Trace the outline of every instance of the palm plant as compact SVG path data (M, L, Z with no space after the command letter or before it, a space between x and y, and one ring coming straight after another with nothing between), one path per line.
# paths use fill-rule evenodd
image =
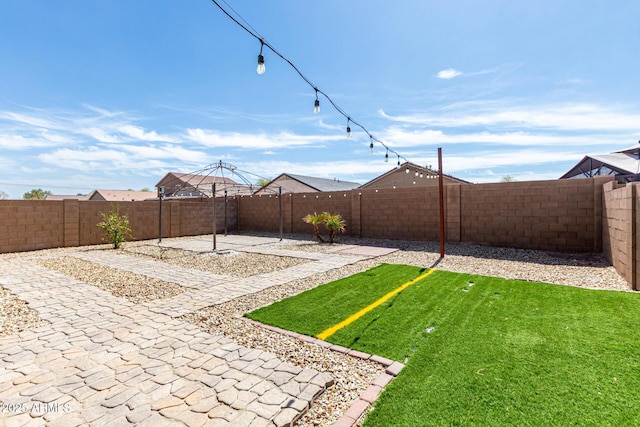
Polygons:
M325 220L328 214L327 212L323 212L319 215L315 211L314 214L308 214L302 219L307 223L311 224L314 228L314 232L316 237L320 242L325 242L321 235L319 229L319 225L325 222Z
M340 214L327 214L324 221L327 228L329 232L329 242L334 244L334 239L338 232L344 232L345 228L345 221L342 219Z

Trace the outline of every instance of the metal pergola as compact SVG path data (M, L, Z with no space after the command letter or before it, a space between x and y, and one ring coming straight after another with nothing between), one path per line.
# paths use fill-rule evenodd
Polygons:
M207 197L210 191L212 202L212 251L217 251L217 214L215 201L219 193L224 199L224 235L227 236L227 205L230 192L237 195L252 195L259 190L277 195L279 202L279 226L280 240L283 239L282 189L278 185L277 189L265 186L261 187L253 183L259 180L268 181L267 179L257 174L240 169L235 166L221 161L210 164L199 170L185 174L191 177L184 188L175 188L171 194L179 193L183 190L192 190L196 193L196 197ZM159 244L162 240L162 201L166 198L165 186L158 188L159 210ZM226 178L233 177L241 181L241 184ZM179 199L188 197L175 196L170 199ZM173 182L169 181L166 185ZM192 198L195 196L187 196Z

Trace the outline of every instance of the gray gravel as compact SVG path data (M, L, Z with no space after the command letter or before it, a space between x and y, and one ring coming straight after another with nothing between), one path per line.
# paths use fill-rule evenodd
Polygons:
M56 257L34 260L40 265L49 269L74 278L82 282L92 285L109 292L116 296L124 297L134 303L142 303L158 299L167 298L177 295L185 291L183 287L176 284L150 278L145 276L111 268L72 257Z
M160 260L169 264L187 268L191 268L218 274L224 274L243 278L285 269L310 261L305 259L270 255L253 253L249 254L235 251L226 251L215 253L208 252L202 253L153 245L140 244L127 246L124 251L127 254L155 260Z
M23 301L19 299L5 288L0 285L0 336L14 334L25 330L29 330L49 324L47 321L41 320L37 311L32 309Z

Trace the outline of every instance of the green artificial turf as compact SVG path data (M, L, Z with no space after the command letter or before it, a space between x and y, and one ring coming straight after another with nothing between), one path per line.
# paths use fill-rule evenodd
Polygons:
M640 332L636 324L640 316L639 294L591 290L546 284L436 271L330 337L327 341L406 362L406 368L384 391L365 421L366 426L419 426L588 425L601 426L640 425L640 367ZM312 290L252 313L254 319L314 336L357 311L365 304L363 294L370 295L370 302L421 273L415 268L412 274L376 281L385 284L385 289L370 286L371 270ZM411 272L412 267L384 265L373 270L390 275L394 272Z
M426 270L412 266L383 264L356 275L323 285L302 293L293 298L287 299L249 313L245 316L260 322L309 335L314 336L375 301L379 298L406 282L415 278Z

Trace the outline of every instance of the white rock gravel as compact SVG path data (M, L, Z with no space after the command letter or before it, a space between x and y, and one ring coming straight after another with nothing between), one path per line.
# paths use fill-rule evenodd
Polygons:
M225 274L243 278L285 269L310 261L306 259L260 254L250 254L233 251L224 251L216 253L200 253L184 250L170 248L149 244L141 244L126 246L124 253L149 259L159 260L170 264L186 268L191 268L218 274Z
M40 319L37 311L32 309L23 301L19 299L4 287L0 286L0 336L14 334L26 330L30 330L49 323Z
M168 298L182 293L186 290L179 285L116 269L72 257L57 257L35 260L39 265L49 269L74 278L82 282L93 285L114 295L124 297L134 303L143 303L157 299Z
M325 392L299 421L298 425L330 425L349 407L381 371L379 365L340 354L254 326L241 318L244 313L327 282L352 275L382 263L400 263L460 272L534 281L541 281L595 289L629 291L628 285L603 258L601 254L556 254L547 252L499 248L465 244L446 244L446 257L439 261L439 246L437 242L408 242L342 238L336 245L319 244L309 240L296 240L297 235L274 245L278 248L311 252L330 252L347 248L351 244L396 247L402 250L379 258L365 261L272 288L184 316L184 320L191 322L210 332L223 334L243 345L272 352L291 363L330 373L337 383ZM155 249L148 243L140 242L127 246L127 251L168 262L181 263L184 267L204 269L218 273L246 277L254 272L267 256L232 254L232 262L222 263L218 260L200 260L191 253ZM114 277L115 270L64 256L70 248L1 256L21 256L39 258L42 264L97 286L104 286L104 276ZM36 313L3 289L0 293L0 334L42 325ZM160 281L153 282L132 273L118 272L117 286L106 284L110 289L121 288L130 294L148 295L151 288L166 286ZM269 256L269 261L279 261L278 268L284 268L306 260ZM258 260L255 265L247 265L250 259Z

